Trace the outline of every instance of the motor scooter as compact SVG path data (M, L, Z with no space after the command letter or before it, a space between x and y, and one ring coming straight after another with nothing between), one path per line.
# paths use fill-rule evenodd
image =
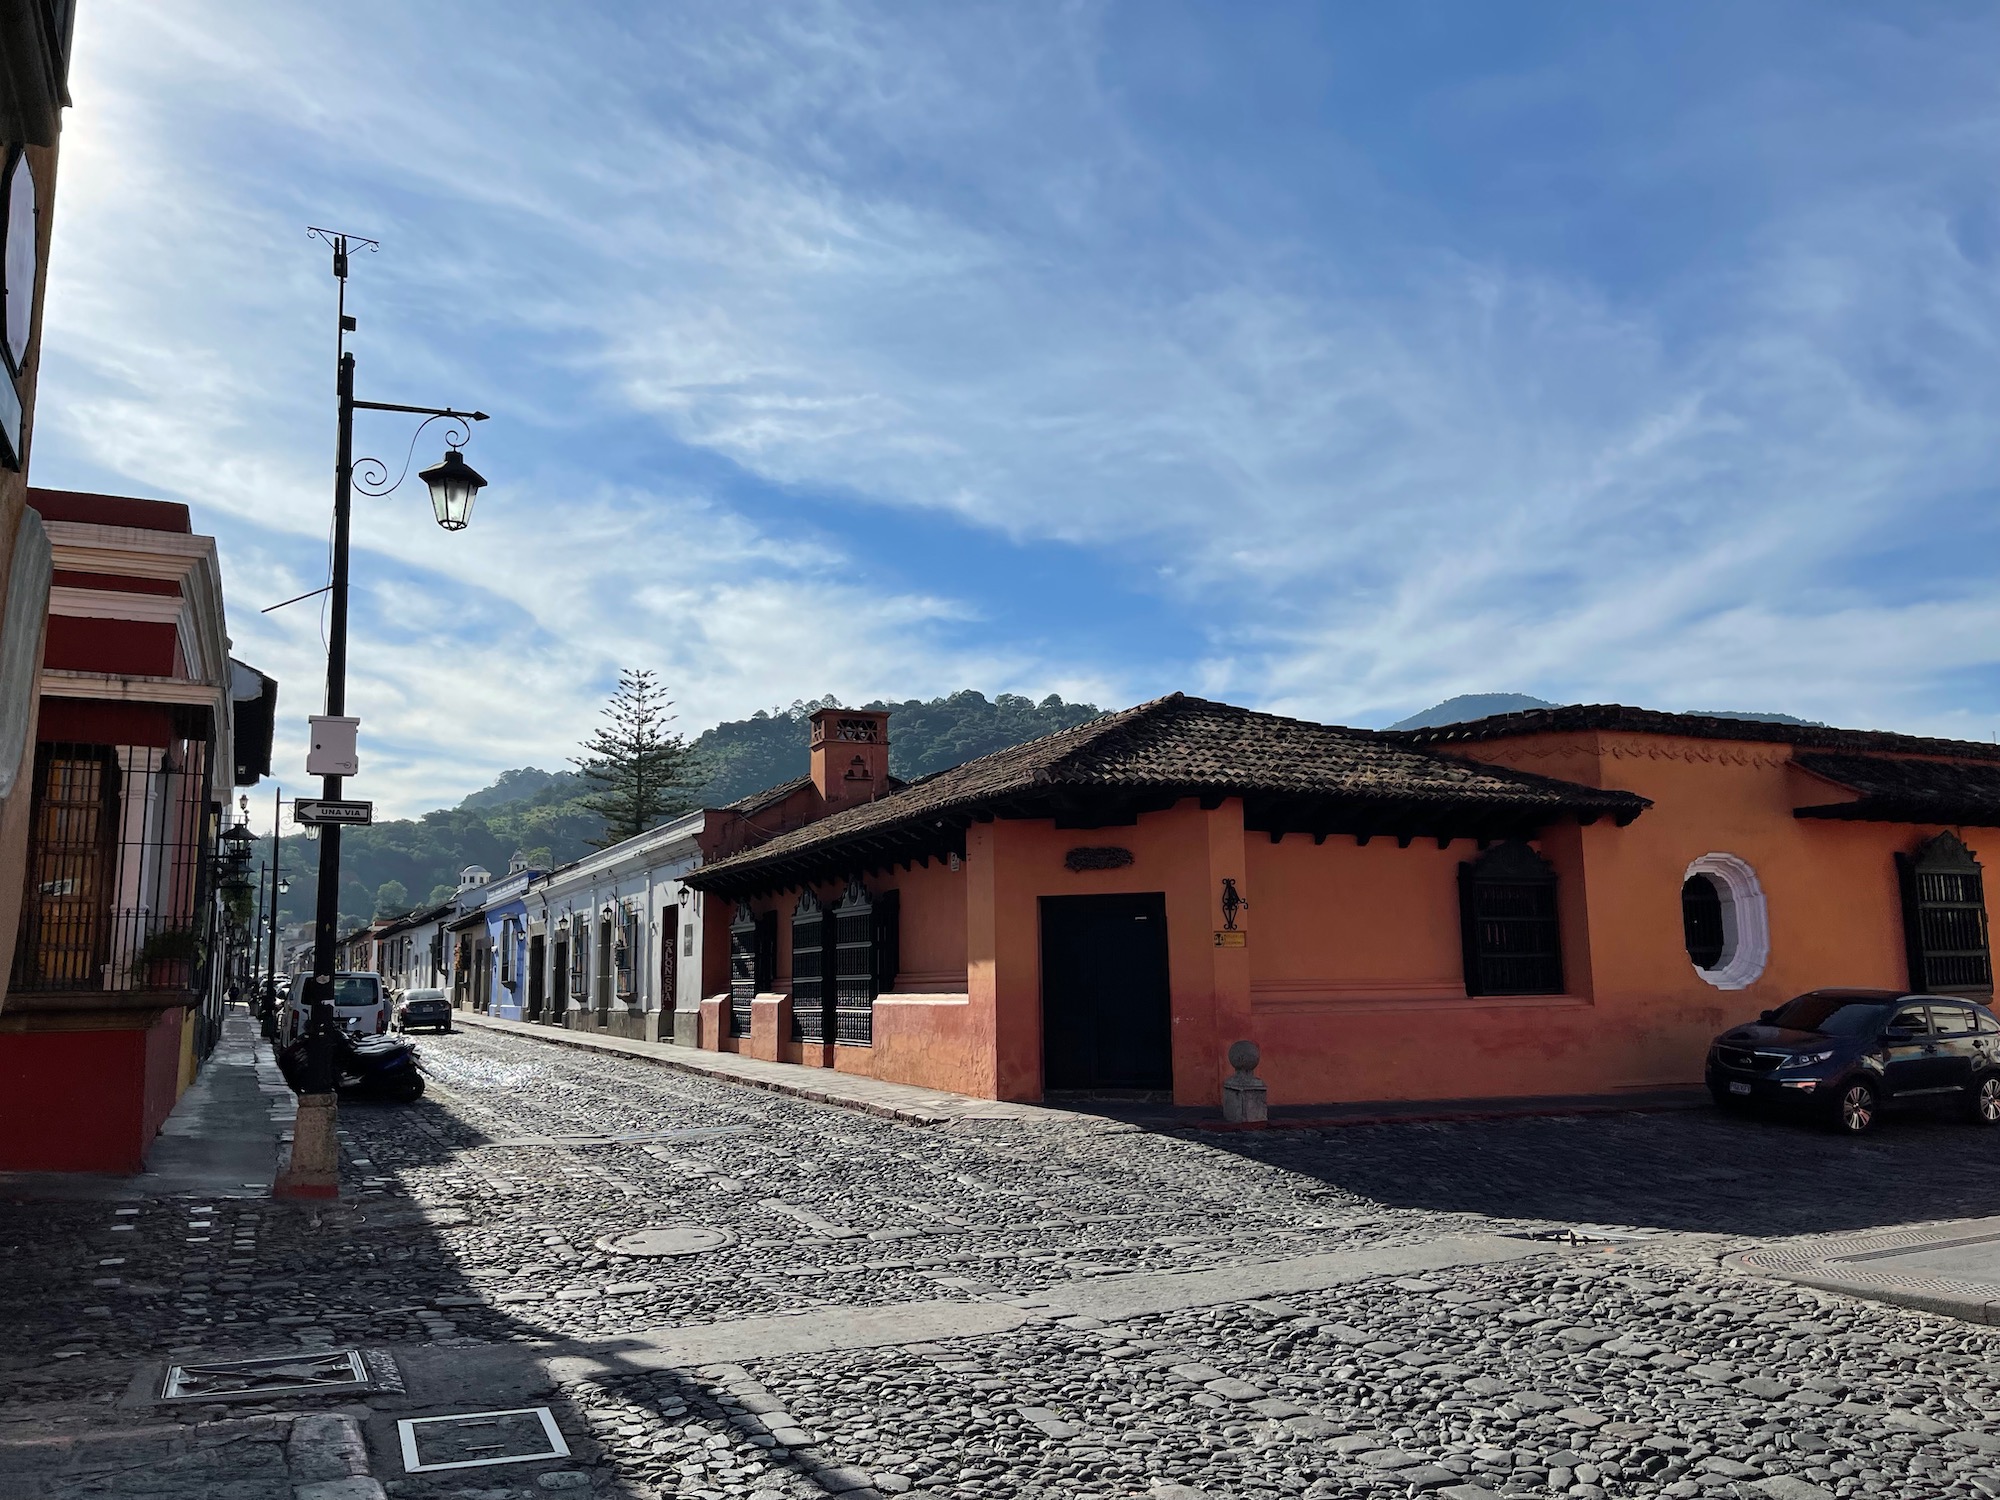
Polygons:
M352 1026L343 1028L334 1036L337 1089L340 1093L406 1103L423 1096L426 1082L418 1067L418 1051L414 1044L400 1037L388 1035L360 1036ZM308 1072L308 1038L303 1034L279 1050L276 1057L282 1075L295 1092L303 1092Z

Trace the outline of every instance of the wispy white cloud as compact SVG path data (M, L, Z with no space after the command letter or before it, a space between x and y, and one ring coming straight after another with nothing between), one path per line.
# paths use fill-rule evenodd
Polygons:
M390 800L449 799L504 765L557 759L578 738L615 664L643 660L673 683L689 726L828 689L854 697L978 686L1132 697L1181 685L1313 715L1377 721L1454 692L1497 688L1990 732L2000 717L1958 694L1994 666L1985 496L1999 467L1994 218L1982 206L2000 134L1981 82L2000 33L1975 17L1882 32L1867 16L1827 20L1809 55L1722 59L1650 129L1619 120L1602 77L1565 65L1410 76L1424 128L1446 133L1548 222L1532 235L1422 195L1418 174L1334 122L1277 125L1217 164L1196 104L1185 123L1145 95L1259 97L1229 56L1178 59L1194 81L1135 75L1128 16L1100 6L896 8L809 1L743 8L88 7L58 213L41 482L92 481L189 498L223 536L233 598L258 604L315 585L325 521L330 359L325 271L303 221L379 229L390 251L356 268L367 376L391 399L473 399L499 413L474 452L497 480L471 532L428 533L412 500L366 513L354 701L376 730ZM1096 559L1102 594L1174 620L1182 634L1139 652L1064 631L1072 599L1030 596L1049 629L991 624L1011 547L1054 544ZM299 706L317 669L310 605L258 620L238 604L231 619ZM1601 148L1584 133L1477 157L1494 123L1584 95L1609 122ZM1621 213L1653 189L1674 205L1650 226L1678 252L1645 276L1620 260Z

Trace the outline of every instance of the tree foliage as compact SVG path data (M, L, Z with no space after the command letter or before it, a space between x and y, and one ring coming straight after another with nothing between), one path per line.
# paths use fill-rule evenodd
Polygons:
M604 830L592 843L604 848L645 832L692 805L688 795L696 780L694 753L681 736L670 729L672 701L665 698L652 671L622 669L618 687L603 712L604 722L584 744L582 756L571 758L590 788L578 803L604 820Z
M516 852L524 852L536 868L552 869L586 854L606 836L605 820L582 805L591 788L581 773L524 768L506 773L453 808L342 831L342 929L367 921L383 884L395 880L409 892L425 891L424 906L437 906L456 890L461 869L476 863L499 875ZM932 699L866 705L890 710L891 770L908 779L1086 721L1100 710L1051 696L1037 702L1009 694L990 700L974 690ZM840 705L824 697L718 724L691 742L703 778L688 800L692 806L719 805L804 774L809 764L806 720L815 708ZM282 869L291 886L280 898L282 920L287 924L310 919L316 904L317 843L289 834L282 842ZM270 858L269 840L262 840L255 855Z

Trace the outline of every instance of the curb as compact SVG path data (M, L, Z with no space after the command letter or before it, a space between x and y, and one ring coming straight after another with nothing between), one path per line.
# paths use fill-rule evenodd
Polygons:
M1454 1109L1447 1105L1421 1111L1364 1113L1329 1116L1274 1119L1260 1122L1194 1121L1191 1128L1202 1132L1227 1133L1250 1131L1318 1130L1360 1126L1469 1122L1531 1118L1550 1118L1684 1112L1708 1107L1705 1098L1663 1102L1544 1103L1525 1101L1517 1107L1482 1105Z
M1900 1255L2000 1241L2000 1219L1946 1221L1922 1227L1881 1228L1754 1247L1725 1257L1722 1265L1733 1271L1988 1326L2000 1325L2000 1283L1922 1271L1899 1272L1893 1264Z
M645 1064L915 1125L931 1126L950 1123L962 1116L945 1111L867 1100L815 1087L808 1082L773 1079L705 1065L688 1057L671 1055L666 1044L632 1044L636 1047L659 1047L658 1053L604 1044L604 1040L590 1035L460 1011L454 1013L453 1021L596 1054L631 1059ZM693 1049L673 1048L683 1053Z

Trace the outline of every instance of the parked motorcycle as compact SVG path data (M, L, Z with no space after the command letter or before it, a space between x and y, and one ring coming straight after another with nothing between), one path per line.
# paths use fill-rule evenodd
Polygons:
M404 1038L388 1035L361 1036L348 1029L335 1036L337 1089L340 1093L404 1103L412 1102L423 1095L426 1083L417 1065L418 1049ZM307 1039L302 1035L278 1051L277 1060L282 1075L295 1092L303 1092L308 1072Z

